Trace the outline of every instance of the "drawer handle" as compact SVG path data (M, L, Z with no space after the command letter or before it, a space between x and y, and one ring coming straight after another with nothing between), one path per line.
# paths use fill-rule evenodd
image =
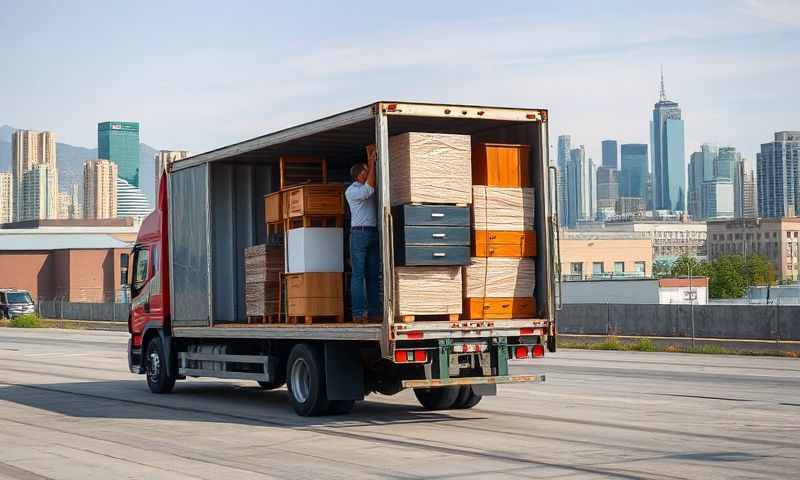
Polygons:
M440 218L444 217L444 213L437 213L433 212L435 213L431 213L431 217L434 218Z
M434 238L446 238L446 234L444 233L433 233L432 236Z
M444 252L434 252L433 255L433 257L445 257L446 255L446 253Z
M510 304L503 304L502 303L501 308L509 308L510 306Z

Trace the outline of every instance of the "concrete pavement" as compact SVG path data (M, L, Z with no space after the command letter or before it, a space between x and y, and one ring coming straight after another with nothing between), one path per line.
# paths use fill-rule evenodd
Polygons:
M262 392L251 382L192 379L179 383L173 395L150 395L142 376L128 374L125 356L126 334L116 332L0 329L0 478L26 479L109 478L317 478L622 478L627 479L796 478L800 466L800 359L785 358L598 351L561 351L542 360L514 364L513 373L546 372L547 384L500 386L498 397L487 397L473 411L423 412L409 391L393 397L371 396L347 416L305 419L296 416L288 404L285 390Z

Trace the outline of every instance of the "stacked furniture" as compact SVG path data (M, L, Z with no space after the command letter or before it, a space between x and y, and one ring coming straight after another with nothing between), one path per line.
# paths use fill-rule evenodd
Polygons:
M482 143L472 146L473 196L472 224L474 239L471 263L464 271L465 317L471 319L529 318L535 316L536 308L533 296L535 285L535 264L533 258L536 254L534 223L534 192L530 185L529 160L529 147L525 145L512 145Z
M279 307L279 293L280 277L284 269L284 256L283 247L278 246L256 245L245 249L245 296L246 314L248 318L248 323L272 323L278 321Z
M448 320L457 320L462 311L462 288L461 267L469 264L470 244L470 223L469 206L472 196L470 149L470 136L461 135L411 132L391 137L389 143L392 211L395 259L395 283L399 316L406 322L412 322L420 316L446 316Z
M281 295L279 306L288 323L302 322L308 324L315 321L332 319L339 323L344 321L343 277L344 273L343 224L344 208L343 185L326 183L327 171L325 159L315 157L281 157L280 163L281 189L264 197L264 206L268 237L282 244L281 254L285 261L282 271L282 279L277 290ZM321 183L307 183L312 180Z

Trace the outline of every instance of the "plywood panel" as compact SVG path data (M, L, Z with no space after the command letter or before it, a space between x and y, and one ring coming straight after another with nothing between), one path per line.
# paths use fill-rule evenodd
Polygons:
M532 230L534 225L534 190L530 188L512 188L490 187L475 185L473 189L473 226L475 230L517 231Z
M461 267L395 267L395 280L397 297L398 315L421 315L460 314L462 310L462 282Z
M535 262L532 258L480 257L472 257L472 264L464 268L464 293L466 297L532 297L535 285Z
M391 205L399 205L409 203L438 203L467 204L471 202L471 158L470 137L464 135L411 132L394 136L389 139L389 160L391 183Z

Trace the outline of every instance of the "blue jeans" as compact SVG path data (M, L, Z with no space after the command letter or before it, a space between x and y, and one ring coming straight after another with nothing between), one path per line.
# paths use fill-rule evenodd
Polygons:
M352 269L351 282L351 291L352 313L353 317L361 317L366 313L370 316L381 316L379 282L378 284L379 264L378 239L377 230L350 230L350 252Z

